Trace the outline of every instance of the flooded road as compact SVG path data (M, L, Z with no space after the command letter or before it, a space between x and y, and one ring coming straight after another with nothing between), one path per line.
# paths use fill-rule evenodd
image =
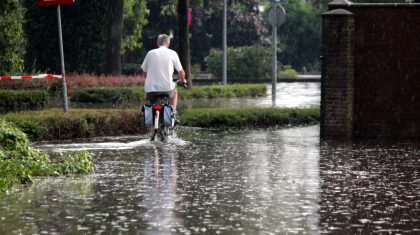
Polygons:
M344 233L351 234L420 233L420 146L415 143L363 143L319 142L319 126L311 126L282 129L266 129L231 131L212 130L195 128L183 128L178 131L178 136L167 143L152 144L142 136L80 140L76 143L40 143L37 147L53 152L88 149L95 154L96 174L72 178L50 178L36 181L35 185L0 197L0 234L297 234Z
M320 89L321 83L317 82L291 83L283 83L277 83L276 88L276 98L275 107L288 108L307 107L320 106L320 101L321 93ZM199 108L197 107L206 108L223 108L258 107L272 107L273 105L271 93L271 84L267 86L267 92L265 97L243 98L215 99L200 99L184 101L180 101L180 109L187 107L190 108Z

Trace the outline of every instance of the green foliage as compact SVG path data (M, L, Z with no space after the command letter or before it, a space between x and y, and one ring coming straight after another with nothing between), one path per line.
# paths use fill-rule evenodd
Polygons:
M288 64L299 70L301 70L304 66L310 71L315 70L319 70L319 60L321 44L321 12L316 10L312 4L305 0L297 0L293 1L285 1L283 5L285 9L287 17L285 24L278 30L278 57L282 64Z
M145 134L147 131L144 125L143 117L138 110L124 109L71 109L65 113L61 110L57 109L48 110L29 112L11 113L0 116L19 127L29 136L31 140L48 140L65 139L84 138L96 136L111 136L133 134Z
M282 70L278 72L278 76L280 79L285 78L285 79L290 78L297 78L297 74L298 75L297 71L293 69L290 65L285 65L283 69Z
M250 85L233 85L225 86L221 85L205 86L200 86L194 87L190 90L178 89L179 94L181 99L208 98L214 98L237 97L253 97L266 96L267 87L263 84L254 84Z
M193 22L190 27L191 39L190 43L191 53L191 62L200 64L203 70L206 70L205 57L209 55L211 48L222 48L223 20L223 0L213 0L211 1L203 1L203 5L192 5L193 15ZM259 11L259 1L255 0L243 0L239 1L228 1L227 14L227 26L228 30L227 41L228 46L237 47L252 45L261 45L268 33L266 25Z
M243 47L233 48L228 48L227 65L227 74L229 81L255 81L259 79L269 78L271 69L271 54L269 49L264 47L258 46L247 46ZM223 52L218 49L212 49L209 55L206 60L208 66L208 70L217 77L221 79L222 73L222 60Z
M31 147L27 135L10 123L5 121L4 119L0 119L0 192L4 192L17 183L29 183L33 182L33 177L36 176L61 175L68 174L82 174L93 173L94 167L91 153L84 152L73 154L65 154L56 162L52 162L49 157L45 152L39 151Z
M99 103L108 103L119 104L131 102L143 102L145 95L143 87L115 87L113 88L84 88L76 90L72 95L71 101L76 102ZM223 86L219 85L205 86L200 86L194 87L190 90L178 89L179 94L181 99L204 98L222 98L226 97L263 96L266 94L266 86L262 84L255 84L251 85L237 85Z
M140 73L141 65L142 64L130 63L124 63L126 64L122 64L122 74L127 75L133 75L138 74Z
M62 6L61 9L63 36L63 42L66 64L66 72L72 72L76 71L81 73L86 72L102 73L104 64L105 49L109 11L109 4L110 0L102 1L93 1L77 0L75 4ZM25 27L25 32L29 35L27 53L25 61L26 68L30 70L61 74L60 56L58 46L57 12L55 7L38 7L37 1L29 0L24 0L27 11L25 15L26 22Z
M298 125L318 122L320 117L319 108L306 108L300 109L292 108L247 108L245 109L190 109L185 111L180 117L180 119L183 125L190 126L212 128L228 128L251 127L262 127L292 125Z
M0 90L0 113L10 112L14 112L24 110L35 110L44 108L48 102L48 98L49 96L47 91L43 90Z
M60 156L61 157L61 161L57 162L52 165L52 167L55 173L62 174L88 174L94 172L94 168L95 168L93 161L93 155L86 151L82 151L81 153L75 154L65 153Z
M105 70L104 63L107 49L106 44L110 19L111 4L112 0L96 1L76 0L76 4L61 6L64 51L65 55L67 72L92 73L102 74ZM55 7L38 7L35 0L23 0L27 9L25 30L28 35L28 48L25 63L28 70L56 73L61 73L60 58L58 47L57 26L57 13ZM142 47L142 34L143 28L147 21L145 18L147 12L146 5L147 0L124 0L124 28L121 52L129 52L134 49Z
M120 104L130 102L139 102L144 100L145 95L143 87L107 87L105 88L84 88L76 90L72 95L71 100L73 102L79 102L100 103L107 103Z
M123 43L122 47L124 52L126 49L131 50L143 47L142 46L142 34L143 28L148 22L146 18L147 15L146 0L124 0L124 26L123 39Z
M23 19L24 10L21 5L19 0L2 0L0 4L0 75L14 75L22 73L24 66L24 60L25 48L26 42L23 27L24 17Z

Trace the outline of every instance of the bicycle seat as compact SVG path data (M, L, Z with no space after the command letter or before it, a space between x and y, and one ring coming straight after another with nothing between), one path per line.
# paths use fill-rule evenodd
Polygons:
M169 94L154 94L153 96L156 98L169 98Z

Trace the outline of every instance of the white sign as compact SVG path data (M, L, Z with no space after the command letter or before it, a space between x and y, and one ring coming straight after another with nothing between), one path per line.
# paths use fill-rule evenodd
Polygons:
M274 6L274 8L270 9L269 16L269 22L274 26L280 26L285 22L286 18L286 14L285 9L281 6Z

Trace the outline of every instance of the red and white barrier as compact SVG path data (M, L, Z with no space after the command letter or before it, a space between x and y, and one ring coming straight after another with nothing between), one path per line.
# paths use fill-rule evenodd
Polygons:
M62 78L62 75L44 74L39 74L41 75L27 76L0 76L0 81L17 80L21 80L38 79L47 79Z

